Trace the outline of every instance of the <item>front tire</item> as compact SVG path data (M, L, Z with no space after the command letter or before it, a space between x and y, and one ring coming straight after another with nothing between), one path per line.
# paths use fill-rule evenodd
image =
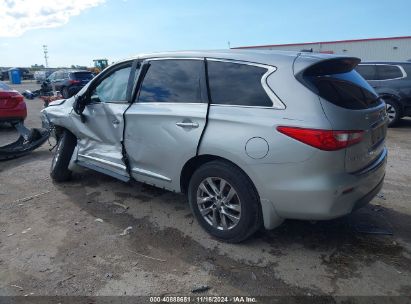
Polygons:
M251 181L241 169L225 161L213 161L203 165L195 171L190 181L188 191L189 201L192 211L200 224L208 233L217 238L226 242L237 243L242 241L248 238L262 226L262 217L260 203L258 195Z
M66 99L70 98L70 95L67 87L64 87L62 91L62 95L64 99Z
M401 118L401 109L398 103L395 101L391 99L388 99L384 102L386 102L386 109L389 120L388 126L391 127L397 125Z
M69 180L71 177L71 171L68 167L75 147L77 142L76 137L71 133L65 130L62 134L58 141L56 149L53 157L50 171L50 175L54 182L63 182Z

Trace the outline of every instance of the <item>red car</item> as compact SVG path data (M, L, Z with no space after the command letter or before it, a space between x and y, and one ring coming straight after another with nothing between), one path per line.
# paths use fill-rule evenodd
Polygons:
M27 111L26 104L22 95L18 92L12 89L4 83L0 81L0 122L13 122L24 121L27 115Z

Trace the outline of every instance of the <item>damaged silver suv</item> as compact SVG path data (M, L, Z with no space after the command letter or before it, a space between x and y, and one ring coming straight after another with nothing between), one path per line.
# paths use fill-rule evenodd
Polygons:
M96 77L74 97L52 103L42 111L43 121L54 130L58 143L51 167L51 177L58 183L70 178L71 172L79 166L98 171L126 182L132 179L176 192L186 193L193 212L202 227L215 237L230 242L241 242L262 226L272 230L286 219L325 220L345 215L368 203L382 187L385 171L387 151L385 147L387 120L384 103L369 85L354 69L360 59L320 54L264 51L231 51L185 52L146 55L123 61L109 67Z

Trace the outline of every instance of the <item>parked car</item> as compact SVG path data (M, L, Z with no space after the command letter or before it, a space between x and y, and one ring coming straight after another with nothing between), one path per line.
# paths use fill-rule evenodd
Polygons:
M37 83L41 83L45 81L53 72L52 70L42 70L34 72L34 79L35 79Z
M384 104L372 88L354 69L360 59L321 54L267 51L182 52L146 55L114 64L97 76L73 98L54 102L41 112L44 125L52 125L59 142L51 166L51 177L57 182L66 181L78 166L93 169L124 181L135 180L177 192L186 193L194 215L204 229L217 238L231 242L238 242L247 238L263 225L267 229L273 229L285 219L324 220L343 216L368 203L381 189L385 173L387 151L385 145L387 118Z
M10 123L24 121L27 115L27 110L24 98L20 93L12 89L7 85L3 82L0 81L0 122L8 122Z
M411 62L365 62L358 65L356 69L370 84L375 90L384 100L387 106L387 111L389 119L389 126L395 126L403 116L411 116Z
M60 91L64 98L69 98L74 95L78 92L93 78L93 74L89 71L75 70L58 70L50 75L47 79L53 87L55 91Z
M19 68L20 72L21 79L24 80L33 80L34 78L34 73L33 73L27 68Z

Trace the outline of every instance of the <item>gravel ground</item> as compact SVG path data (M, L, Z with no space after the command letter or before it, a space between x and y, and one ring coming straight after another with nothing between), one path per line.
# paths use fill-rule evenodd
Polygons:
M191 291L197 286L206 285L211 288L201 295L327 295L331 296L386 295L411 295L411 120L404 120L399 128L389 129L387 144L390 151L384 188L371 204L353 214L336 220L313 223L302 221L287 221L275 231L261 232L247 242L237 245L221 243L207 235L194 220L185 197L135 182L126 184L104 175L90 171L75 175L72 181L62 184L54 184L49 177L49 168L52 156L47 143L31 154L19 159L0 163L0 295L84 295L88 296L107 295L193 295ZM27 126L40 127L39 111L42 107L40 100L27 101L29 112ZM13 130L0 126L0 136L3 142L16 136ZM358 232L359 225L393 234L379 235ZM31 82L15 87L20 91L37 85Z

